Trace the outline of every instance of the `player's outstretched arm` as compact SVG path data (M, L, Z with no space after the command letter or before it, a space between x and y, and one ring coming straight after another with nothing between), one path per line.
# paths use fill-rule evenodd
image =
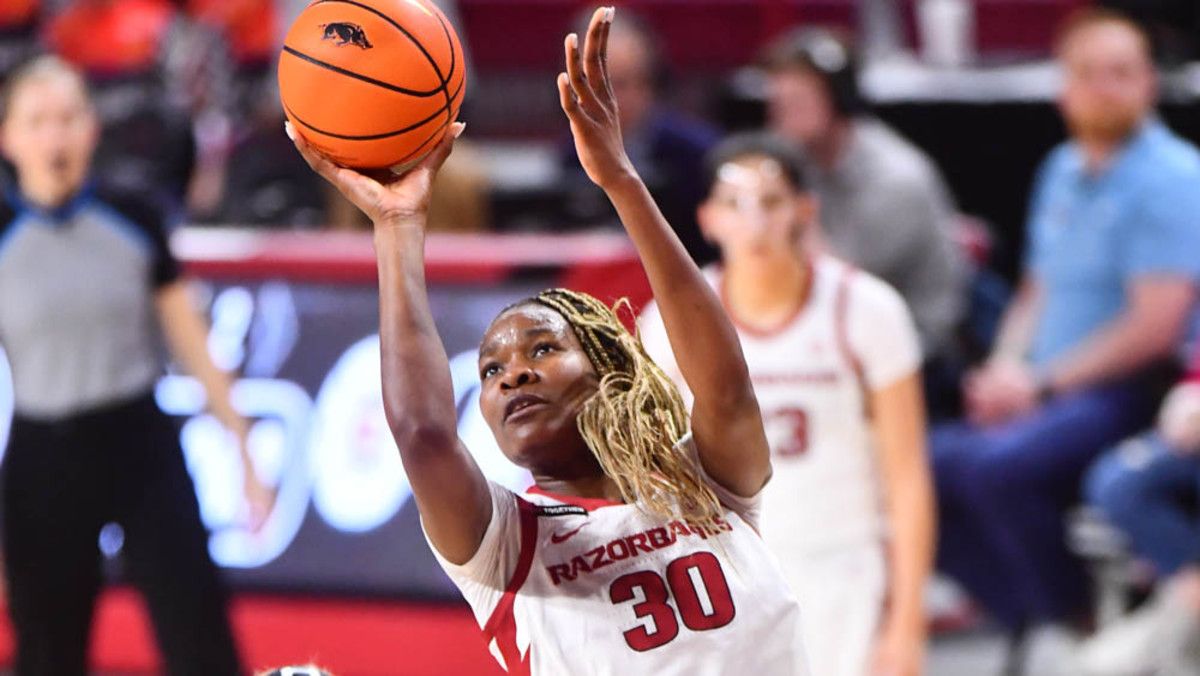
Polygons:
M476 552L491 518L491 499L487 482L457 434L457 419L448 360L429 308L424 275L424 237L432 180L464 127L456 122L440 145L415 168L385 184L350 169L338 167L315 151L289 127L289 134L310 166L364 212L373 221L380 290L380 329L384 410L431 542L445 558L458 565L467 562Z
M748 496L758 492L770 476L769 453L757 403L735 330L728 320L719 301L661 213L624 151L616 103L607 71L606 54L613 9L603 7L594 12L581 53L578 37L571 33L565 41L567 71L558 76L560 102L568 118L581 164L593 182L605 190L637 249L650 283L682 375L694 395L692 429L706 472L735 494Z

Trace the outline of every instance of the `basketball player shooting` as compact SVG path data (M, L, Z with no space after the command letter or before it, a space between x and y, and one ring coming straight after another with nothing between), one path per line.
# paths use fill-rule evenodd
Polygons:
M447 357L431 316L423 273L424 231L431 181L464 127L457 123L435 150L410 172L383 183L330 162L289 129L304 159L373 220L380 285L380 322L384 407L434 553L471 605L494 655L510 674L726 673L732 663L745 672L777 675L808 674L800 639L799 608L756 530L761 492L772 471L759 409L736 335L717 298L664 219L626 156L606 66L607 38L615 10L603 7L594 13L582 49L574 33L565 40L566 68L556 83L583 167L613 203L644 264L683 377L696 396L689 419L676 389L607 306L588 295L561 289L546 291L504 309L485 332L480 349L481 410L505 455L534 475L535 485L521 496L486 480L457 434L455 405Z

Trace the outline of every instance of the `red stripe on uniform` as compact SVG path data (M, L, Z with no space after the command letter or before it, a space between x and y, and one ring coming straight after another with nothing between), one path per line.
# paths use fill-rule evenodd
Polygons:
M533 505L527 501L516 497L519 509L520 545L517 565L501 599L484 626L483 630L485 641L489 644L494 638L504 660L507 672L517 676L529 676L530 668L528 652L522 655L516 641L516 623L513 607L516 595L525 582L531 569L536 547L537 533L537 520Z
M624 503L611 500L604 498L588 498L576 496L570 496L547 491L535 485L526 489L526 493L537 495L550 498L565 504L581 507L590 512L604 507L617 506L623 505Z
M849 294L850 288L857 271L851 267L846 267L839 284L835 299L835 329L837 346L850 364L862 396L864 413L870 418L870 391L861 361L853 349L847 333Z

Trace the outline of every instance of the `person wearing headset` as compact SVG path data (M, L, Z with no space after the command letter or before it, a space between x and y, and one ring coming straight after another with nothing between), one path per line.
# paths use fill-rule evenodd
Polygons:
M767 118L770 130L799 146L807 157L811 175L807 176L820 202L819 217L826 246L838 256L880 278L900 292L912 312L922 344L928 382L931 367L952 348L955 330L965 307L965 265L951 238L955 211L954 201L936 165L925 153L874 116L858 90L855 56L844 42L826 29L802 28L783 35L764 49L760 64L766 75Z

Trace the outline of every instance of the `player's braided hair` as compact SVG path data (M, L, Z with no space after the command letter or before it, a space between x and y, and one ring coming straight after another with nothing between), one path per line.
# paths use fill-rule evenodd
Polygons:
M626 502L643 506L649 512L667 518L682 517L690 521L709 522L722 513L717 497L700 476L696 465L676 443L688 430L689 418L678 390L665 373L649 358L639 338L624 327L616 312L629 301L622 299L612 309L589 294L559 288L543 291L528 301L545 306L560 314L570 324L600 378L598 391L584 405L577 419L578 429L606 474L615 481Z

